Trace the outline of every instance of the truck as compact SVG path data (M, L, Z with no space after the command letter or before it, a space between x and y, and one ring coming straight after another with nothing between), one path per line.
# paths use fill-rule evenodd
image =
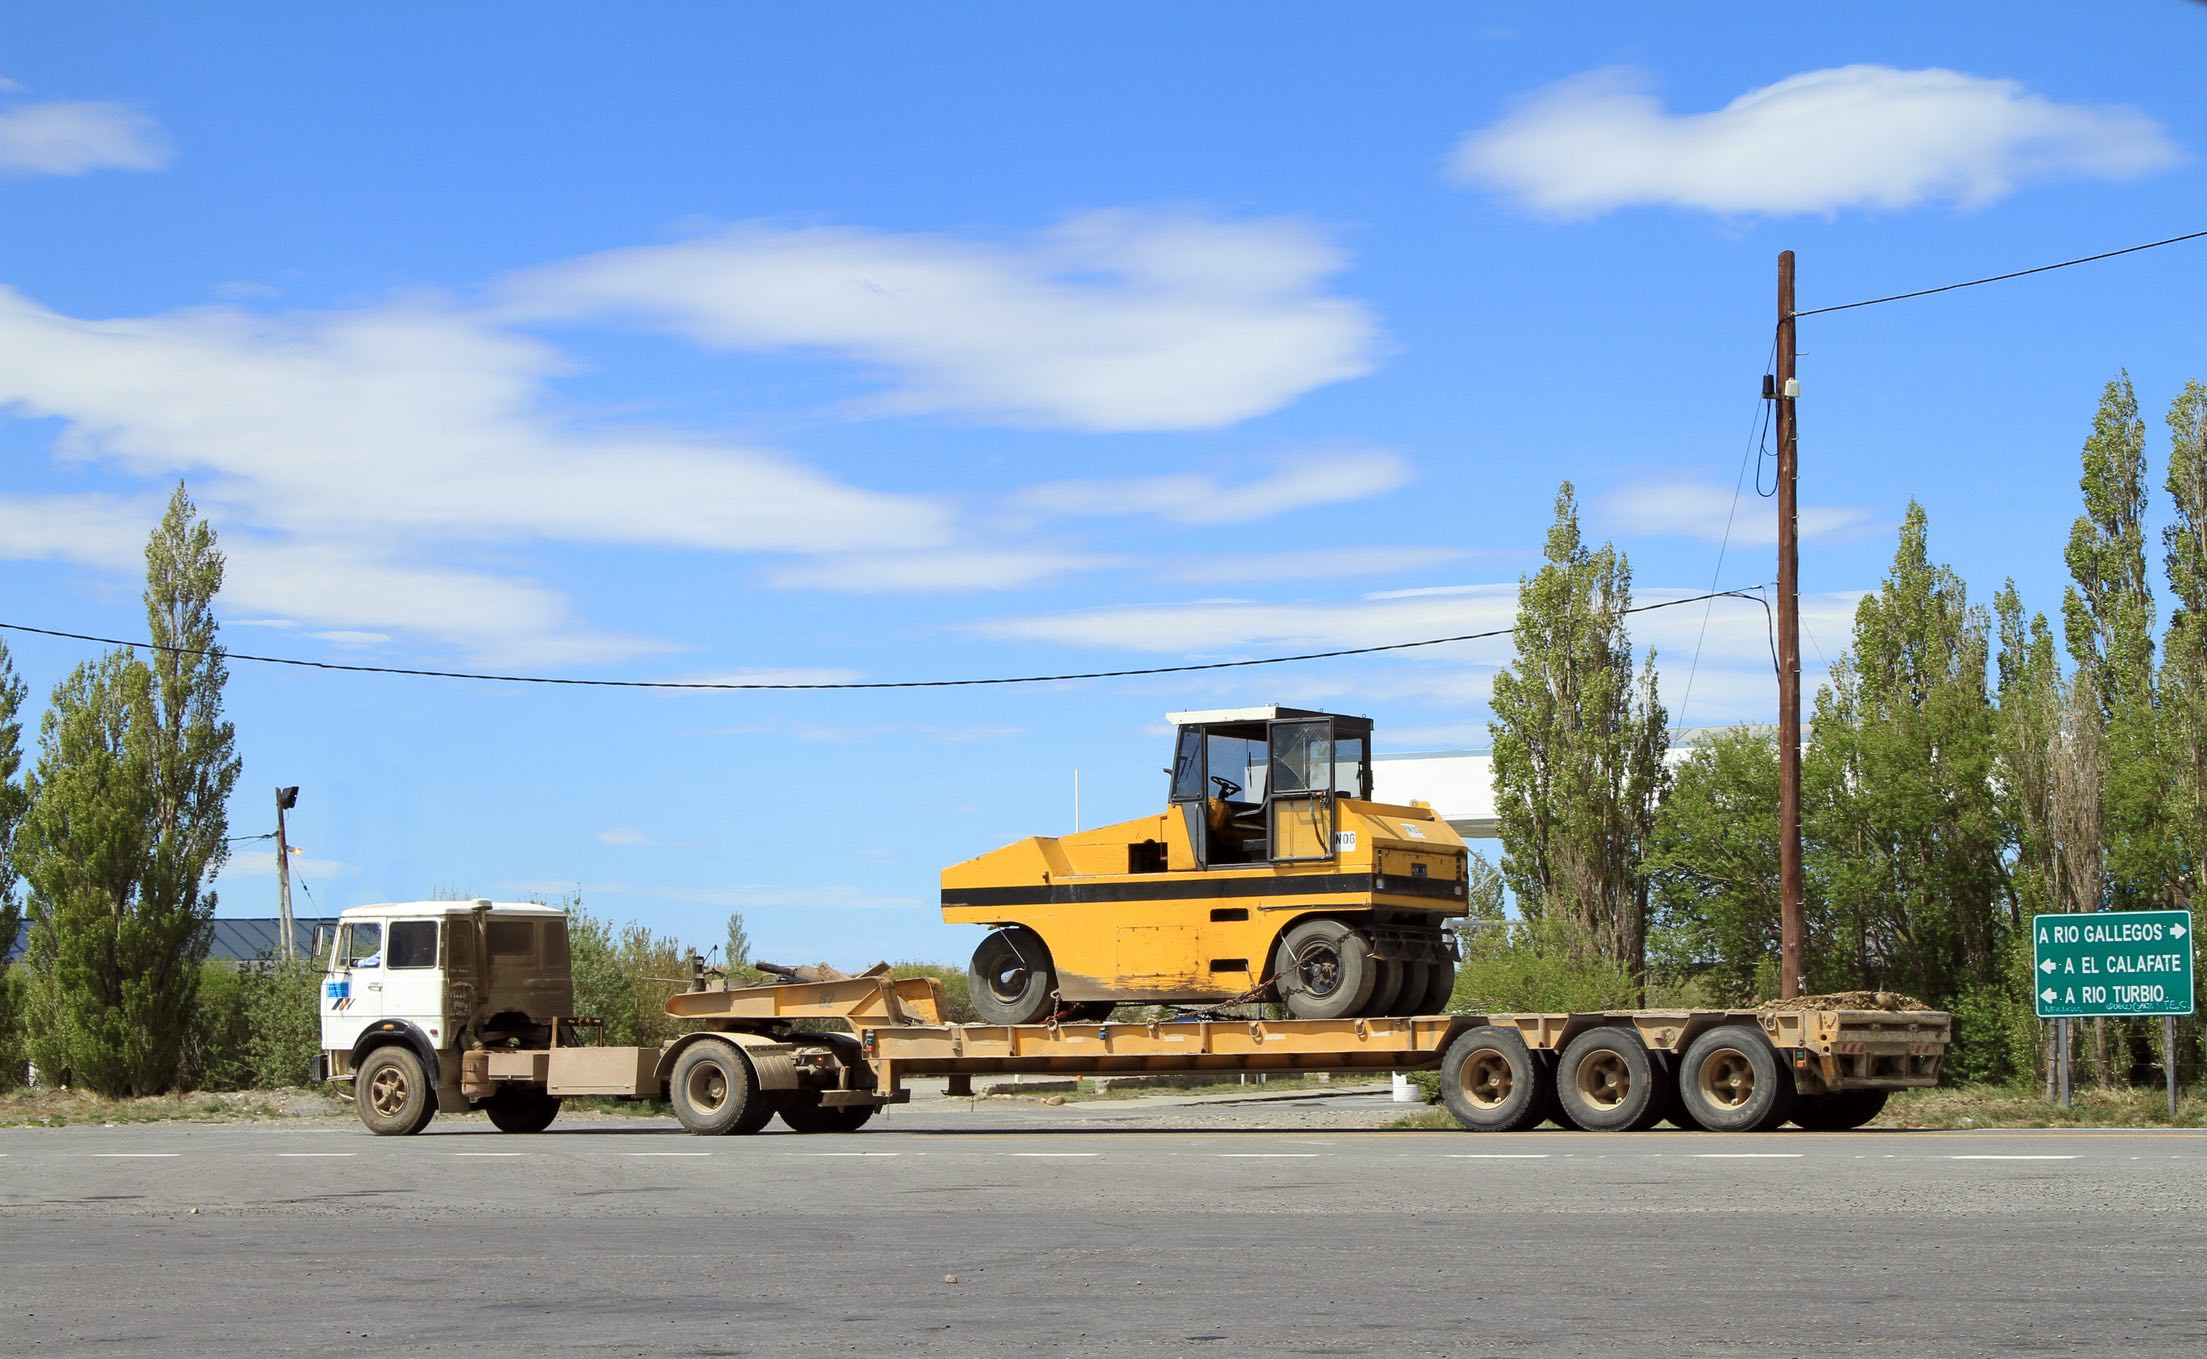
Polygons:
M1174 1012L1154 1006L1125 1020L1059 1018L1024 1024L949 1024L938 980L892 977L883 965L858 975L747 984L739 976L710 976L694 956L689 988L668 997L666 1014L693 1027L656 1046L606 1045L602 1020L575 1016L566 914L553 906L482 901L375 904L344 910L321 987L318 1079L348 1086L361 1121L379 1135L419 1134L439 1112L483 1111L505 1133L543 1133L570 1097L666 1101L684 1129L703 1136L759 1132L777 1117L793 1133L857 1133L885 1106L909 1101L913 1077L944 1077L950 1094L971 1094L974 1076L1014 1073L1064 1075L1435 1072L1443 1103L1466 1130L1523 1130L1547 1121L1585 1130L1642 1130L1660 1123L1718 1131L1856 1128L1878 1114L1891 1090L1935 1086L1952 1031L1945 1013L1810 1001L1752 1009L1275 1018L1225 1007Z

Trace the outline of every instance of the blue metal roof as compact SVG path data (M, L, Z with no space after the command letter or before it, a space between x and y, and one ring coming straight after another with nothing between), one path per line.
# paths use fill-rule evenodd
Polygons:
M217 918L211 922L213 931L208 957L224 961L255 961L275 958L281 922L275 917L255 918ZM338 923L335 917L294 919L294 936L300 956L313 956L318 930L326 943ZM5 957L11 963L20 957L28 946L31 924L27 917L20 926L17 937L8 946Z

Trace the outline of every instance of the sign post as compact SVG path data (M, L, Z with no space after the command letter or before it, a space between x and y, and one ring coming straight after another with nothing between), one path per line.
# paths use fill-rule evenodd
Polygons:
M2076 1017L2165 1016L2166 1058L2171 1117L2175 1116L2174 1016L2194 1014L2193 917L2189 910L2039 914L2033 918L2035 1010L2038 1017L2057 1020L2063 1104L2067 1104L2068 1021Z

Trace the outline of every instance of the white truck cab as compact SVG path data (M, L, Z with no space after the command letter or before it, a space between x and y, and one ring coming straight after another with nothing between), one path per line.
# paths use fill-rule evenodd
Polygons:
M566 914L548 905L473 900L366 905L345 909L321 988L319 1080L350 1080L363 1120L378 1131L414 1133L437 1112L485 1108L501 1129L534 1131L550 1124L559 1104L540 1086L467 1080L466 1056L507 1048L542 1048L553 1042L555 1024L574 1010Z

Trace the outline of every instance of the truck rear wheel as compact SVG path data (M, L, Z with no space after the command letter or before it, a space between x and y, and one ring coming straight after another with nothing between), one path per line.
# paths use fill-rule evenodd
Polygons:
M379 1135L413 1135L422 1131L436 1114L436 1097L420 1058L411 1049L396 1043L375 1049L362 1063L355 1077L355 1103L364 1125Z
M688 1048L676 1062L669 1080L670 1101L678 1121L689 1131L704 1136L757 1131L772 1114L771 1102L763 1097L752 1069L735 1045L723 1041L707 1040ZM746 1128L747 1115L757 1120Z
M1443 1104L1466 1129L1477 1132L1509 1132L1537 1127L1547 1114L1554 1083L1544 1061L1530 1051L1517 1031L1490 1024L1466 1030L1452 1039L1443 1052L1439 1074Z
M1860 1089L1798 1098L1789 1120L1807 1131L1848 1131L1864 1126L1878 1115L1886 1105L1890 1092L1882 1089Z
M500 1132L527 1134L540 1133L550 1126L559 1113L561 1101L536 1087L508 1083L496 1090L483 1107L491 1122Z
M1308 920L1291 928L1283 937L1275 961L1276 986L1291 1017L1302 1019L1335 1019L1365 1013L1378 977L1365 935L1337 919Z
M969 998L975 1012L986 1024L1019 1025L1039 1022L1054 1012L1056 980L1049 950L1038 934L1024 926L1012 926L990 933L976 950L969 966Z
M1584 1031L1565 1046L1556 1073L1557 1101L1573 1125L1589 1131L1622 1131L1644 1129L1660 1116L1662 1106L1660 1069L1635 1033L1610 1025Z
M1687 1113L1705 1129L1720 1132L1760 1131L1777 1127L1792 1113L1796 1097L1790 1071L1760 1031L1744 1025L1727 1025L1702 1034L1688 1047L1678 1073Z
M875 1107L870 1105L823 1106L817 1093L808 1091L792 1096L781 1108L780 1115L784 1123L796 1133L853 1133L863 1127L875 1114Z

